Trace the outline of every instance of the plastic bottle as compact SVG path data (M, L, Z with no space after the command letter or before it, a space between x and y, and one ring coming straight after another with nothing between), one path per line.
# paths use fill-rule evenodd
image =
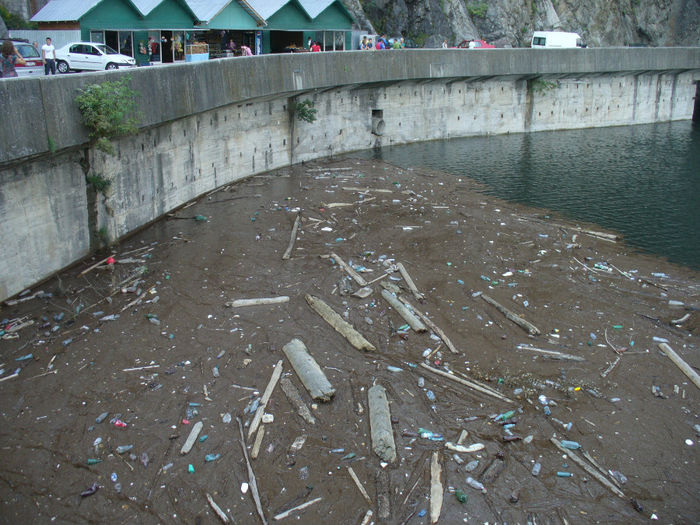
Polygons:
M575 450L581 448L581 446L578 442L565 440L562 440L560 443L563 447L568 449Z
M418 386L419 388L423 388L425 384L425 379L423 377L419 377L418 380Z
M471 487L477 490L479 490L483 492L481 493L486 493L487 491L483 484L476 480L470 476L466 478L466 483Z
M122 454L129 451L133 448L133 445L121 445L123 446L119 446L115 449L118 454Z
M465 468L466 472L470 472L476 469L477 468L479 464L479 460L472 460L465 465Z
M559 477L571 477L574 475L570 472L568 472L558 471L556 475Z
M533 466L531 472L532 475L536 477L537 476L538 476L541 470L541 464L538 462L536 462Z
M432 402L434 402L436 399L435 395L432 390L428 390L426 393L427 398Z
M467 498L466 494L462 491L458 489L458 490L455 491L455 495L457 499L460 503L466 503L467 499Z
M211 462L216 460L220 458L222 456L219 454L207 454L205 457L205 461L207 462Z
M103 413L99 415L96 419L96 423L99 424L103 422L108 416L109 413L107 412L103 412Z

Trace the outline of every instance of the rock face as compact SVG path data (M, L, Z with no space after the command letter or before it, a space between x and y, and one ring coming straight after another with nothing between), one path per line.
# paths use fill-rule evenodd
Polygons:
M558 30L578 32L589 46L621 46L639 44L654 46L700 46L700 1L693 0L588 0L584 3L579 0L344 0L347 7L355 15L363 30L384 33L388 36L404 36L425 47L439 47L445 39L450 47L468 38L482 38L501 47L527 47L534 30Z

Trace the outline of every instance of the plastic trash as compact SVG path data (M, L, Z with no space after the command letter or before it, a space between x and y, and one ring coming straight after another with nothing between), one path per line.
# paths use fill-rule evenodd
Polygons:
M205 461L207 462L211 462L215 461L221 457L221 454L207 454L205 457Z
M436 399L435 395L432 390L428 390L426 393L426 397L432 402L434 402Z
M402 368L394 366L389 365L388 367L387 365L387 370L391 372L399 372L403 370Z
M121 445L123 446L119 446L116 448L116 452L119 454L123 454L133 449L133 445Z
M110 476L111 481L114 483L116 483L118 480L118 476L116 472L112 472Z
M103 412L103 413L99 415L96 419L96 423L99 424L101 423L108 417L109 413L107 412Z
M87 465L94 465L102 462L102 460L101 459L93 458L88 458L87 461Z
M654 342L661 343L668 343L668 339L660 337L654 336L653 339Z
M193 474L195 471L194 466L191 464L189 464L188 467L188 473L189 473Z
M477 490L479 490L483 493L487 493L487 490L482 483L476 480L470 476L466 478L466 483L471 487Z
M425 384L425 379L423 377L419 377L418 380L418 386L419 388L423 388Z
M575 450L581 448L581 446L578 442L566 440L562 440L560 443L563 447L568 449Z
M94 494L98 491L100 487L98 483L95 482L87 489L80 494L81 497L86 497L90 496Z
M204 435L200 437L199 440L200 443L206 441L208 439L208 435Z
M609 470L608 473L616 480L621 484L626 484L627 480L626 476L620 472L615 470Z
M222 417L222 422L226 424L230 423L232 419L232 417L230 413L225 413Z
M140 457L140 460L146 469L147 468L150 461L150 459L147 453L145 452L143 452Z
M462 491L460 490L456 490L455 493L455 495L457 499L460 503L466 503L467 499L467 498L466 494Z
M429 430L423 428L419 428L418 431L420 437L424 439L428 439L434 441L442 441L444 438L441 434L435 433Z
M218 366L214 366L212 369L212 371L213 377L217 378L220 377L219 369Z
M533 466L531 472L532 475L536 477L538 476L541 471L541 464L538 462L536 462Z
M570 472L558 471L556 475L559 477L571 477L574 475Z
M475 470L478 466L479 464L479 460L472 460L465 465L465 471L467 472L471 472Z

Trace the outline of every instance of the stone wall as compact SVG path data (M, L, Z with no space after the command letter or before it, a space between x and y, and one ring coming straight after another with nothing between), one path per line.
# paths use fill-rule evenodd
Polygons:
M0 300L7 298L91 253L98 229L111 240L119 239L200 195L233 181L289 164L376 146L476 135L633 124L691 118L698 74L678 61L663 66L654 59L637 54L638 64L614 53L607 57L610 63L587 59L573 67L569 60L556 67L549 52L527 51L533 63L523 65L516 55L500 52L490 57L490 52L346 53L325 53L318 62L312 57L260 57L131 71L133 85L142 93L143 126L136 135L115 140L116 155L108 156L90 149L73 100L78 87L118 76L123 72L0 81L0 93L15 100L35 99L39 110L29 115L10 104L13 126L0 127L0 219L4 227L3 256L0 260ZM113 181L105 196L98 194L97 203L92 204L81 165L88 157L93 171ZM292 102L311 98L318 112L314 124L293 117ZM355 54L370 69L348 72L346 62ZM687 57L699 64L700 49Z

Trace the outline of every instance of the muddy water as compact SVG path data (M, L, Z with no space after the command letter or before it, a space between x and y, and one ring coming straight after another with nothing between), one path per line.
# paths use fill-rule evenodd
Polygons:
M266 409L275 419L266 425L258 458L251 460L266 518L318 497L323 499L288 519L303 523L359 523L369 507L387 523L430 523L430 458L439 450L445 496L439 522L642 523L655 514L664 523L695 523L700 517L697 432L699 391L659 349L653 337L664 338L691 365L698 366L698 273L577 231L576 226L599 230L595 225L575 225L541 211L478 194L476 183L437 172L403 169L377 161L348 159L295 167L256 177L203 198L114 247L117 264L78 275L108 253L81 264L37 288L53 295L1 308L0 317L34 322L0 340L4 378L20 367L19 376L0 383L2 454L0 508L2 523L48 522L217 523L207 493L238 523L260 523L250 492L242 493L241 484L249 481L236 420L251 421L244 408L262 393L279 359L317 421L312 425L303 421L278 385ZM377 282L370 297L360 299L340 293L357 287L327 255L333 252L360 269L366 281L381 276L391 261L402 262L426 299L412 302L442 328L458 350L454 354L432 334L401 330L404 321L384 302ZM294 336L303 340L337 392L330 403L313 403L281 351ZM367 391L375 382L387 388L398 459L384 468L371 447ZM627 479L619 498L552 445L551 436L578 442L603 469L622 472ZM359 352L307 306L304 294L319 296L377 346L377 352ZM485 384L514 401L512 405L416 366L423 362ZM483 450L455 455L440 442L414 436L423 427L453 442L466 430L465 445L484 444ZM542 334L531 336L482 299L481 291L535 325ZM227 308L232 299L289 295L285 305ZM206 438L184 456L179 452L194 424L201 420ZM304 220L290 259L282 260L298 208ZM547 359L545 354L516 348L521 344L575 356L583 361ZM509 432L524 439L508 441L506 427L492 417L515 409ZM372 506L366 502L347 473L350 465L368 491ZM467 475L485 482L485 494L466 485ZM393 273L383 280L399 286L407 297L406 282ZM464 490L467 501L461 504L450 490ZM79 496L94 483L100 487L93 496ZM299 451L290 447L300 435L307 438ZM620 362L604 379L601 375L619 355ZM530 475L535 460L543 467L538 477ZM464 466L475 459L479 464L469 474ZM126 444L134 448L120 455L115 449ZM117 414L125 429L109 423ZM205 462L207 454L221 454L217 460ZM690 315L679 327L669 322ZM546 396L548 416L538 396Z

